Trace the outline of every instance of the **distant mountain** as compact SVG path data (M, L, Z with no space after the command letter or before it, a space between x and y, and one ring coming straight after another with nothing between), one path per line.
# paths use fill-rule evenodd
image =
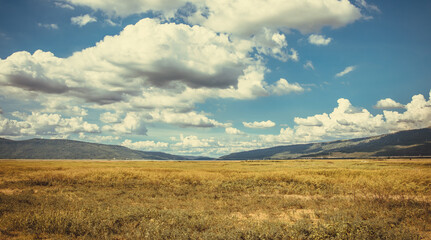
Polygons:
M431 128L404 131L372 137L319 143L302 144L285 146L281 146L263 149L234 153L218 158L224 160L268 159L281 159L304 158L355 158L382 157L386 156L390 157L401 156L431 156Z
M16 141L0 138L0 159L123 159L140 159L163 160L194 160L199 157L189 157L169 154L161 152L142 151L134 150L122 146L99 144L68 140L57 140L35 139L20 141ZM207 159L206 157L200 157Z

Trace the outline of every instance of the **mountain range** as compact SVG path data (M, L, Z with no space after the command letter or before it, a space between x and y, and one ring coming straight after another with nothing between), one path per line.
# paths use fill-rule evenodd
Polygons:
M410 130L370 137L317 143L301 144L285 146L280 146L263 149L233 153L219 158L222 160L271 159L314 158L362 158L381 157L414 156L418 157L423 156L431 156L431 128L424 128L422 129Z
M328 158L360 158L383 157L412 157L431 156L431 128L423 128L370 137L326 142L280 146L262 149L233 153L218 158L218 160L252 160L275 159ZM58 139L51 140L47 139L34 139L18 141L0 138L0 159L118 159L125 160L129 159L170 160L212 160L213 158L198 156L186 156L176 155L160 152L133 150L123 146L92 143L78 141Z
M133 150L122 146L91 143L70 140L56 139L52 140L48 139L33 139L21 141L16 141L0 138L0 159L120 159L124 160L131 159L171 160L193 160L197 158L200 159L210 159L212 158L200 157L194 157L174 155L161 152L143 151Z

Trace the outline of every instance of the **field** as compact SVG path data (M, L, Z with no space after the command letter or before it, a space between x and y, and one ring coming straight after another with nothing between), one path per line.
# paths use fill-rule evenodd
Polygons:
M281 161L204 161L200 162L150 161L54 161L0 160L0 239L431 239L431 160L368 160L359 160L303 160Z

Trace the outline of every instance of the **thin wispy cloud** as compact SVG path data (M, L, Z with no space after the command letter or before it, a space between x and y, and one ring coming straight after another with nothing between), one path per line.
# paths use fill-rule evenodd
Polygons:
M72 10L76 9L71 5L63 2L54 2L55 6L61 8Z
M38 23L38 26L41 27L45 28L50 29L56 30L59 29L58 25L56 24L46 24Z
M313 64L312 61L309 60L307 61L306 62L303 66L305 69L314 70L315 69Z
M349 66L347 67L342 71L336 74L335 77L341 77L345 76L345 75L350 73L356 69L356 66Z

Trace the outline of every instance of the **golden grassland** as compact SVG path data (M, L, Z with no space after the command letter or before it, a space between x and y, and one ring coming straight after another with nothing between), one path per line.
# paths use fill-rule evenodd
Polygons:
M60 161L0 160L0 239L431 239L431 160L365 160L302 160L280 161L181 161Z

